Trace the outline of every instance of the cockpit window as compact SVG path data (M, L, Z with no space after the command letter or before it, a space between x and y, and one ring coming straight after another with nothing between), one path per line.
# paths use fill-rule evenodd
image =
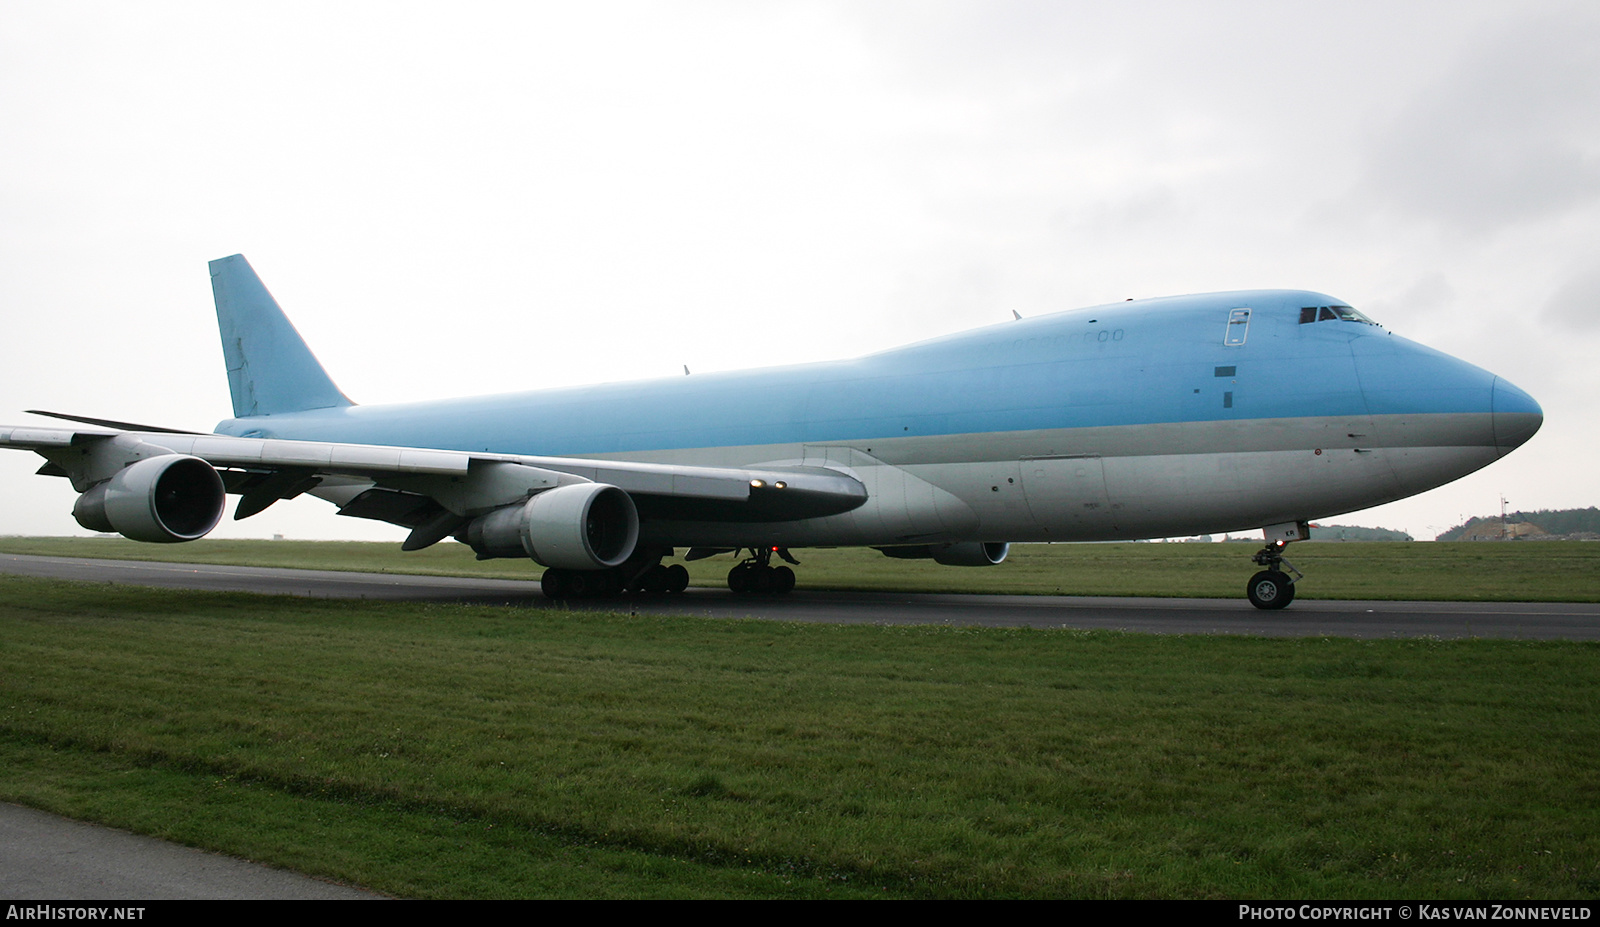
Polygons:
M1300 312L1299 324L1306 324L1323 321L1344 321L1357 322L1370 325L1378 325L1373 320L1349 306L1335 305L1318 307L1303 307Z

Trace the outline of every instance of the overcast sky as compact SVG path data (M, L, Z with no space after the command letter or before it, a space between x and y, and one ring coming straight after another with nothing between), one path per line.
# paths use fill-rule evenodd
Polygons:
M231 413L205 262L244 252L349 397L370 404L845 357L1008 319L1141 296L1289 286L1333 293L1396 332L1490 369L1529 391L1545 407L1545 428L1524 448L1484 471L1426 495L1334 521L1391 527L1429 538L1468 515L1495 511L1597 505L1597 400L1600 376L1600 4L1586 2L977 2L215 3L0 2L0 424L35 423L30 407L206 431ZM79 534L66 481L33 477L37 456L0 453L0 533ZM305 499L219 529L218 536L403 537L401 529L334 516L331 506Z

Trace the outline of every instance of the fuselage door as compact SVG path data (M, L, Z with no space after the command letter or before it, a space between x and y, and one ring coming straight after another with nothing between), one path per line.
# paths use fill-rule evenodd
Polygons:
M1224 342L1226 346L1241 346L1246 343L1251 314L1251 308L1241 308L1230 309Z

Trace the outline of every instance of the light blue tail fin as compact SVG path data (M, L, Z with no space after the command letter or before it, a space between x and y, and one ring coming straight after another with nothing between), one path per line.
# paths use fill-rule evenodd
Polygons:
M239 418L353 405L332 381L244 257L235 255L209 262L209 266L235 417Z

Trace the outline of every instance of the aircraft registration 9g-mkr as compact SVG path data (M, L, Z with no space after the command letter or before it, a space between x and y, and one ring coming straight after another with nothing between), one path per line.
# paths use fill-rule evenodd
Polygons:
M541 586L552 598L685 589L688 573L663 559L734 554L728 585L740 593L785 593L794 587L792 548L867 545L891 556L970 566L999 565L1013 542L1101 541L1265 529L1247 595L1261 609L1287 606L1296 590L1283 547L1309 535L1309 521L1409 497L1476 471L1527 441L1542 424L1542 409L1528 394L1483 369L1394 335L1338 299L1308 291L1260 290L1138 300L1017 320L845 361L423 403L357 406L336 387L242 255L209 264L234 412L208 435L57 413L41 413L92 427L0 427L0 446L32 450L47 459L40 474L67 477L80 495L72 512L83 527L152 542L194 541L216 527L230 493L239 495L235 519L306 492L335 504L342 515L381 520L411 529L402 549L416 551L452 536L484 557L527 557L546 567Z

